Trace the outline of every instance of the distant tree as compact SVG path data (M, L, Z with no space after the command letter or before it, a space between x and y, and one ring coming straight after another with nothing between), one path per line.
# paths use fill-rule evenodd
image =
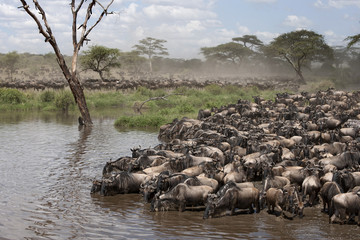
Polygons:
M230 43L221 44L217 46L213 47L205 47L201 48L201 52L205 57L208 60L215 60L223 62L230 62L234 64L238 64L242 62L244 58L245 58L250 55L252 51L246 47L245 47L241 44L234 42L228 42Z
M356 34L358 35L349 36L344 40L349 41L348 45L346 46L349 48L356 44L357 43L359 43L360 41L360 34Z
M109 73L111 68L118 68L121 66L120 61L120 53L119 49L113 48L108 48L104 46L100 46L96 45L95 46L91 46L89 50L85 51L84 50L83 56L80 57L80 61L83 69L86 70L92 70L98 73L102 81L104 81L104 73Z
M165 40L157 39L150 37L145 38L139 41L140 44L134 45L133 48L135 48L140 54L141 55L145 55L148 57L149 63L149 67L151 73L153 70L152 64L152 60L154 56L168 55L167 48L165 48L162 44L168 42Z
M2 64L7 71L8 73L8 75L11 81L13 80L13 75L15 72L16 71L18 62L19 62L20 56L15 50L4 55L3 59Z
M140 73L144 63L146 62L146 58L142 57L141 57L139 52L135 50L128 52L122 52L120 56L120 60L122 65L124 65L127 69L135 74L135 75Z
M194 59L196 58L193 59L185 60L183 66L184 64L184 68L194 70L199 70L202 66L203 63L201 59Z
M33 0L34 9L30 10L30 5L24 0L19 0L22 4L22 9L34 20L37 25L39 32L52 47L56 56L59 65L69 85L76 103L77 103L82 119L81 123L87 125L91 125L92 121L90 115L86 102L84 92L78 77L77 68L78 58L79 52L84 43L89 41L89 34L99 23L103 18L103 17L113 13L108 11L114 0L109 0L108 6L96 0L87 1L85 0L79 0L77 4L75 0L70 1L70 7L72 15L72 37L73 53L72 57L71 68L68 67L57 43L47 19L46 13L37 0ZM77 22L79 14L84 17L83 21L80 25ZM90 18L95 15L95 20ZM80 35L78 39L78 34Z
M289 63L299 77L300 79L300 83L305 84L306 82L303 76L302 69L304 66L308 65L313 61L323 61L326 59L333 57L333 49L326 44L323 36L316 33L312 31L304 30L299 30L283 34L274 39L268 46L268 51L275 55L273 56L279 57Z
M262 41L258 39L256 35L244 35L241 37L232 38L233 41L238 42L242 42L244 47L246 47L252 50L255 50L252 48L264 45Z

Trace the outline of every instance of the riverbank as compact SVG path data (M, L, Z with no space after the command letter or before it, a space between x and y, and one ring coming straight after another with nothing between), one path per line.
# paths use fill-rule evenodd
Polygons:
M85 94L90 112L102 109L111 109L111 111L121 111L121 115L114 124L119 127L158 127L175 119L185 117L196 118L199 110L204 109L220 108L222 106L234 103L240 99L252 101L254 96L258 96L268 100L273 100L278 92L295 92L290 89L276 88L275 87L264 89L254 86L244 87L232 85L211 84L203 87L189 86L184 86L173 88L166 88L152 89L140 86L135 89L129 90L101 89L103 90L85 90ZM78 111L70 91L67 87L63 89L49 89L41 90L27 89L27 90L8 88L0 88L0 111L59 111L77 113ZM298 91L311 91L325 90L333 86L331 82L327 81L320 81L318 82L313 82L301 87Z
M272 90L260 90L255 87L244 88L231 86L222 87L217 85L210 85L203 88L196 89L192 88L182 87L175 89L163 89L153 90L141 87L131 91L99 90L85 91L85 93L90 112L100 109L111 109L122 113L120 118L114 124L119 127L158 127L177 118L187 117L196 118L198 113L199 109L206 109L217 108L237 101L240 98L252 101L253 96L260 96L267 99L274 99L278 91ZM0 88L0 111L53 111L78 112L72 97L70 90L54 90L50 89L41 91Z

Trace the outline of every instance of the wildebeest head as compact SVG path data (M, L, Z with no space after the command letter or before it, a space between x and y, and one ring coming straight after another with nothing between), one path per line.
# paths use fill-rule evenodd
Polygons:
M122 171L131 171L131 170L133 167L133 162L132 158L128 157L123 157L113 161L108 161L105 165L103 169L103 177L109 177L114 174L119 173Z
M105 166L104 166L102 174L106 177L109 176L110 173L113 172L114 168L112 164L110 163L112 162L106 162Z
M136 185L136 184L133 177L131 173L125 172L121 172L117 174L105 179L103 179L100 193L105 196L118 194L122 193L126 193L139 191L139 185Z
M221 196L217 194L208 194L205 212L204 211L203 219L211 218L221 216L224 212L225 211L231 208L232 196L232 190L237 189L239 188L235 187L231 187L227 189L226 189L225 193Z
M346 192L354 187L354 184L355 180L353 176L349 171L345 170L345 171L340 172L339 183L340 185L343 189Z
M139 147L135 147L130 149L132 153L132 157L135 158L140 157L141 154L139 153L141 148L141 146L137 146Z
M154 178L151 180L141 184L140 187L140 191L143 195L144 199L146 202L150 202L153 197L155 196L157 188L157 184Z
M112 177L105 179L102 180L100 192L101 195L106 196L114 195L118 192L116 190L117 180L113 175Z
M152 160L146 155L141 155L135 160L134 165L136 166L140 169L142 170L148 167L150 167L150 166L152 162Z
M152 202L151 203L150 211L154 212L165 211L170 211L179 210L179 205L177 201L173 199L162 199L154 198Z
M91 192L91 194L98 193L101 191L102 181L103 180L94 180L93 183L91 190L90 194Z
M211 200L213 201L208 201L206 205L206 208L203 215L203 219L206 219L214 217L216 206L215 199Z
M293 216L294 216L298 215L300 218L303 217L303 213L304 205L297 186L291 185L292 186L287 186L284 191L286 196L287 211L291 212Z

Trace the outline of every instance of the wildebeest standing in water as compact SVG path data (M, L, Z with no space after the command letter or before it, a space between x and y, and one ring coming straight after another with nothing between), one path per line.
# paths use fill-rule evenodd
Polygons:
M232 216L235 212L235 209L249 209L249 212L253 214L254 210L253 205L256 209L256 213L260 213L259 196L259 190L255 188L244 188L232 187L227 189L223 196L214 199L208 200L205 212L204 213L203 218L206 219L210 217L219 217L224 215L229 209Z
M139 193L141 184L149 180L150 180L151 177L145 174L131 173L125 172L121 172L117 174L108 178L102 180L100 191L100 194L106 196L118 194L135 193Z
M184 211L187 206L204 206L207 200L208 194L213 193L213 188L209 186L204 185L196 186L189 186L184 183L180 183L168 192L161 195L153 200L151 208L155 211L160 211L163 207L164 203L168 204L169 201L176 203L178 207L179 211Z

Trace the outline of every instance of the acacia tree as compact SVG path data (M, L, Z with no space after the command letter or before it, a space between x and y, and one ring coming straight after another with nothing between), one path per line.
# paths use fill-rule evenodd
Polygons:
M242 42L245 48L246 47L250 49L253 50L254 47L262 46L263 44L263 42L262 41L258 39L256 35L244 35L241 37L232 38L233 41L238 42Z
M146 58L142 57L141 57L139 52L135 50L128 52L122 52L120 56L121 62L129 71L133 72L133 74L138 75L141 71L146 61Z
M17 68L17 63L18 63L20 58L19 54L15 51L14 51L7 53L3 58L2 65L7 69L9 76L9 77L12 82L13 78L13 75Z
M349 48L353 46L355 44L360 42L360 34L355 35L351 36L350 36L345 39L346 41L350 41L349 42L347 46Z
M114 0L109 0L108 5L103 5L97 0L89 0L86 8L85 4L86 0L80 0L77 5L75 0L71 0L70 6L72 14L72 38L73 50L71 68L68 67L57 43L47 19L46 13L37 0L33 0L34 10L31 10L29 4L24 0L19 0L22 4L21 8L35 21L39 30L40 34L44 36L46 42L48 42L52 47L55 53L59 65L69 85L82 117L82 124L91 125L92 121L90 115L83 90L77 74L77 65L79 52L85 41L89 41L88 37L90 33L99 23L105 15L113 13L108 11ZM90 19L94 11L95 6L100 7L100 12L94 22L90 23ZM79 11L85 11L85 16L82 24L78 25L77 22ZM80 33L78 39L78 29Z
M104 81L104 73L109 73L111 68L120 67L121 65L119 61L120 53L119 49L113 48L109 48L102 46L95 45L95 46L90 47L89 51L84 51L84 55L80 57L80 61L84 70L92 70L98 73L102 81Z
M145 55L148 56L150 73L151 72L153 71L152 65L152 62L153 56L168 55L167 48L163 47L163 43L168 42L165 40L157 39L150 37L145 38L139 41L140 44L134 45L133 48L135 48L141 55Z
M230 43L221 44L217 46L213 47L205 47L201 48L201 52L205 57L205 58L209 60L212 59L224 62L229 62L229 61L234 64L238 64L242 62L244 58L250 55L252 51L249 48L245 47L241 44L234 42L228 42Z
M289 63L299 77L300 79L300 83L305 84L306 82L303 76L302 69L306 64L310 64L312 60L313 61L322 61L325 59L332 58L333 52L331 48L326 44L323 36L316 33L312 31L304 30L300 30L282 34L275 39L269 44L268 49L272 54L283 59Z

